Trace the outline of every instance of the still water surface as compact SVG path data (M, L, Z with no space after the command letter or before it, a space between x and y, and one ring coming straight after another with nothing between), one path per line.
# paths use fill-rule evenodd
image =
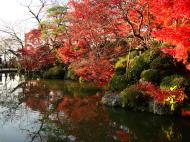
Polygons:
M186 118L166 117L153 115L148 113L131 112L120 109L107 108L99 103L101 98L101 90L89 84L84 84L82 85L75 82L56 80L25 80L23 77L12 74L0 74L0 142L190 142L190 119Z

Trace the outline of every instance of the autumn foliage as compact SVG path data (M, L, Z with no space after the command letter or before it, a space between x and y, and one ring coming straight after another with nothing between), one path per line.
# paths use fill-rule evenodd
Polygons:
M39 29L34 29L29 32L25 34L25 45L28 46L32 47L36 47L42 44L42 39L41 30Z
M163 90L153 84L149 82L142 82L135 85L136 88L141 90L145 92L148 95L154 99L154 101L158 102L159 103L163 103L165 102L172 97L177 103L182 103L184 100L186 95L185 94L183 89L173 90L175 91L167 90Z
M18 50L18 51L20 54L19 61L22 66L23 69L26 70L31 71L35 71L41 69L46 66L54 63L56 59L56 55L54 52L50 52L50 48L46 45L43 45L42 35L41 34L41 30L39 29L34 29L29 32L25 34L25 47L21 49Z
M162 40L171 45L168 47L164 47L161 49L163 52L173 56L174 58L183 63L187 66L188 69L190 69L189 55L190 47L190 39L189 41L190 35L190 9L189 4L190 6L190 1L188 0L165 0L159 1L161 0L157 0L153 2L152 2L151 6L152 6L151 12L155 17L156 18L154 22L158 27L153 34L157 39Z
M125 10L130 9L130 5L125 4L121 7L115 7L122 3L122 1L118 2L114 1L97 1L99 0L91 1L76 1L72 0L68 2L70 10L71 9L68 13L70 20L70 24L67 32L70 36L67 43L65 42L64 46L58 50L58 53L64 62L69 62L77 74L86 80L95 82L101 85L105 85L109 80L114 72L113 66L111 62L113 59L118 57L125 53L128 46L122 43L126 42L125 39L126 36L133 36L138 39L142 40L141 33L140 29L144 26L143 19L140 12L138 12L139 8L130 11L130 13L128 18L124 12ZM129 17L139 25L135 26L134 24L130 25L129 22ZM138 20L138 16L141 16L140 20Z
M23 57L21 57L21 64L24 64L29 67L39 69L42 65L33 65L31 60L37 57L42 64L52 63L55 57L51 51L58 54L64 64L69 64L77 74L86 80L105 85L109 80L114 72L113 64L117 57L121 56L128 51L133 49L138 50L143 48L145 49L150 48L152 38L162 41L164 46L160 50L172 56L176 59L176 60L185 64L188 69L190 69L189 55L190 47L190 0L156 0L152 1L148 0L134 0L136 1L126 0L68 0L67 8L59 6L52 8L49 12L47 23L42 25L40 29L34 29L30 32L26 34L26 48L31 48L32 50L23 49L22 53ZM42 45L46 45L45 49L41 48ZM42 37L42 33L47 35ZM28 55L28 61L26 58Z
M36 48L28 46L24 48L19 50L20 56L19 61L22 66L23 69L30 71L35 71L41 69L46 66L49 65L53 64L54 63L56 59L55 57L55 53L49 53L49 52L48 48L44 47L40 47Z

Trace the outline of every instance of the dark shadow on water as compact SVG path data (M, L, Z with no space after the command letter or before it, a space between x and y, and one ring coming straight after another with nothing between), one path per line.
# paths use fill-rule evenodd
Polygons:
M112 121L116 122L120 127L127 128L127 129L131 134L132 141L143 142L187 142L189 141L190 123L190 119L188 118L183 118L171 116L162 116L154 115L149 113L135 112L127 111L119 109L110 109L109 112Z

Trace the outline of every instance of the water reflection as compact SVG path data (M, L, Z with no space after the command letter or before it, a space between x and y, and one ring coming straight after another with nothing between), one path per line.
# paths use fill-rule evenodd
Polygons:
M1 84L0 87L1 92L0 101L0 141L11 142L22 142L26 141L45 142L68 142L72 141L81 142L184 142L189 141L188 135L190 131L190 120L171 117L162 117L144 113L127 112L124 110L106 108L99 103L101 98L101 91L100 89L89 84L85 84L81 85L75 82L55 80L48 81L38 80L33 80L25 81L23 77L15 76L9 74L5 75L3 73L0 77Z

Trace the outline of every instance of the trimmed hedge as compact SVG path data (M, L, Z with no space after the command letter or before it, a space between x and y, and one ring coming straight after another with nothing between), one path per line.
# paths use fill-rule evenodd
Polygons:
M150 64L153 60L154 59L160 55L160 51L159 48L152 48L150 49L149 49L142 53L141 56L147 64Z
M150 64L150 68L153 69L159 69L163 70L168 69L174 69L175 67L174 62L172 58L168 56L162 57L158 56L160 57L155 58Z
M139 56L139 52L137 51L134 51L130 52L126 55L122 57L121 56L115 64L115 69L120 68L124 68L128 67L128 66L132 60L133 59L138 56Z
M144 70L141 74L141 80L144 81L149 81L155 83L159 83L160 79L160 74L158 70L154 69L147 69L149 70Z
M111 79L108 84L108 88L109 88L114 91L120 91L127 87L130 81L125 75L117 75L115 74Z
M150 97L147 95L142 91L137 89L132 86L130 87L125 89L120 93L121 99L122 107L131 108L136 110L140 110L143 111L147 110L149 106L148 105Z
M130 80L137 81L140 79L141 72L149 67L147 63L145 61L141 56L137 56L139 57L135 57L132 63L132 67L127 70L126 75Z

